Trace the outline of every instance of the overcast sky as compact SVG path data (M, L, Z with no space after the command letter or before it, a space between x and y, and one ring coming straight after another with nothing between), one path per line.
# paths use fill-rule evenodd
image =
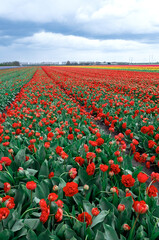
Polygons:
M47 61L101 61L118 61L141 62L150 62L159 61L159 0L44 0L0 0L0 62L13 60L34 62Z

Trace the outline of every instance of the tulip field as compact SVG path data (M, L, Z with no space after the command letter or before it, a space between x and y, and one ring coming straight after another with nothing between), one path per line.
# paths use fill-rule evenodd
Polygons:
M159 240L159 213L158 190L155 184L159 180L159 75L157 66L147 67L143 66L131 67L99 67L94 66L88 67L45 66L14 69L0 70L0 240L109 240ZM152 169L151 175L144 173L140 164L145 164L146 168ZM114 138L100 127L99 122L111 133L116 133ZM140 165L133 167L132 162L134 160Z

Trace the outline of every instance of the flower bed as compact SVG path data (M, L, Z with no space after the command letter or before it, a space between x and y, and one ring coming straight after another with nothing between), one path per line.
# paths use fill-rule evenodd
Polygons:
M154 181L159 181L159 173L153 173L149 176L143 173L141 167L133 168L131 164L132 157L125 155L126 144L122 133L118 134L115 140L97 128L91 118L91 114L87 113L84 108L74 99L69 98L65 91L56 83L57 79L50 79L42 69L37 71L31 81L24 86L14 101L7 110L5 117L1 116L0 168L1 205L0 212L0 239L67 239L78 240L87 239L91 240L110 239L155 239L159 237L158 227L159 209L157 202L157 189L153 185ZM151 184L146 188L146 181L151 177Z
M21 69L1 70L0 73L0 112L4 111L5 107L11 103L14 99L17 94L20 90L22 86L26 84L31 79L35 72L37 68L19 68Z
M44 67L44 69L48 75L54 79L58 85L64 89L67 94L80 102L85 108L90 109L90 113L94 116L96 120L100 120L104 121L105 125L108 126L110 131L114 132L114 130L121 132L125 135L125 138L130 145L132 153L134 154L134 159L139 162L145 162L148 169L152 165L159 165L159 129L158 125L159 119L159 110L158 106L159 98L159 93L158 89L159 83L159 77L158 73L131 72L127 71L118 71L93 69L71 68Z

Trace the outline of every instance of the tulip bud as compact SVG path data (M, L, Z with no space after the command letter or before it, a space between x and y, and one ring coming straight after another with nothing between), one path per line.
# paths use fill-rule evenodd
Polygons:
M109 164L111 165L115 163L114 162L113 160L109 160Z
M53 191L56 191L54 192L58 191L58 186L56 185L53 186Z
M109 176L112 176L110 177L114 176L114 172L113 171L109 171Z
M132 228L127 224L126 223L124 224L123 224L122 228L126 231L128 231Z
M114 187L110 189L110 192L115 193L116 191L116 189Z
M83 188L85 189L83 190L89 190L89 186L85 184Z
M125 209L125 205L123 204L119 204L117 208L119 212L123 212Z

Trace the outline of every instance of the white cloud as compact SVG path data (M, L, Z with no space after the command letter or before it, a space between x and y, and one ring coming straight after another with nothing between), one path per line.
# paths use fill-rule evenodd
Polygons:
M34 48L42 48L47 49L45 48L53 49L58 47L59 48L63 48L79 50L89 50L94 51L92 50L110 51L114 51L137 50L149 46L146 44L135 41L116 39L103 40L95 39L89 39L85 37L76 36L70 35L66 35L49 32L41 31L43 32L36 33L32 36L22 38L15 40L15 44L23 44L26 46Z
M158 12L159 6L159 0L130 0L132 1L124 0L64 0L13 0L0 0L0 17L11 20L16 21L28 21L42 23L54 22L58 22L68 26L73 29L79 31L84 31L84 32L96 35L100 34L101 35L121 33L153 33L159 32L159 16Z
M42 31L34 34L34 35L22 38L15 40L10 46L4 47L0 47L1 56L0 57L0 61L12 60L16 59L20 61L34 61L38 62L43 61L68 61L66 60L76 61L128 61L133 58L133 62L148 62L151 55L151 62L153 54L153 60L156 61L159 57L159 44L146 44L135 41L116 39L103 40L95 39L89 39L84 37L60 34Z

